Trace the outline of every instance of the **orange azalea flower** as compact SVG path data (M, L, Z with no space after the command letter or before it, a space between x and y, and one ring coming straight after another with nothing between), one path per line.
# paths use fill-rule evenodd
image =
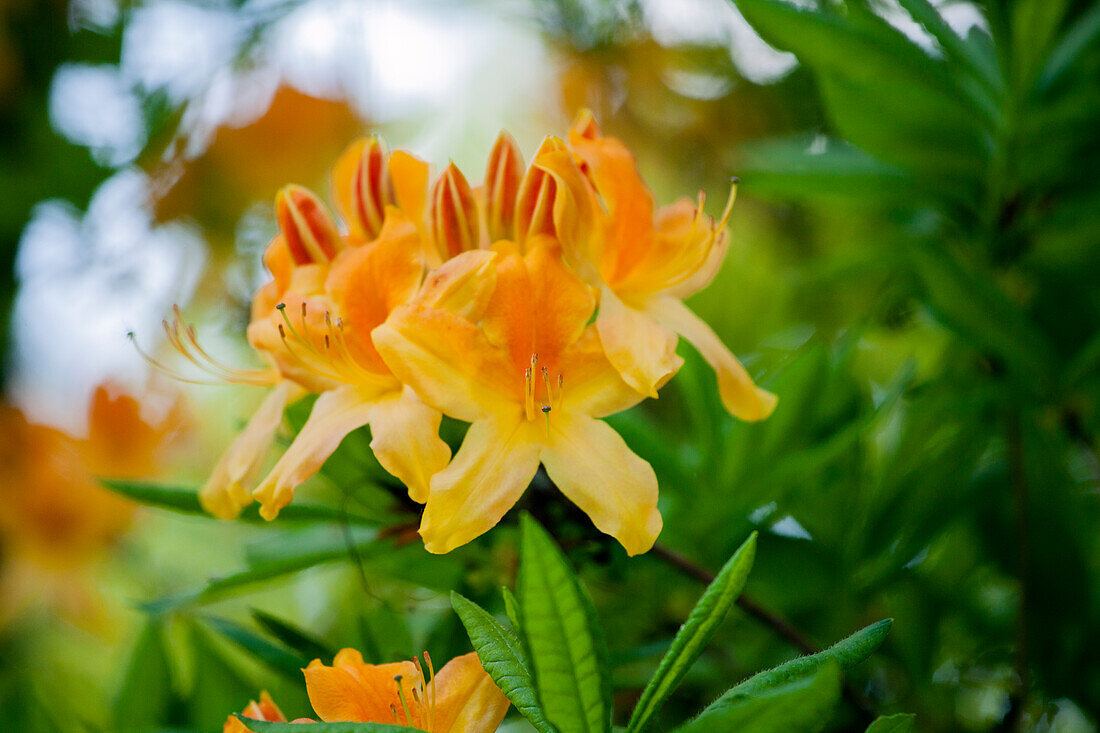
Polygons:
M287 722L286 718L267 692L262 690L259 702L251 701L241 714L245 717L254 720L266 722ZM223 733L250 733L249 728L236 716L230 715L223 727ZM297 723L312 723L316 721L306 718L300 718L290 722Z
M211 357L198 343L194 328L184 323L177 307L172 323L164 322L170 344L191 362L224 382L273 387L246 427L222 456L199 493L203 507L214 516L225 519L235 518L252 500L251 489L273 444L287 404L318 386L311 373L296 368L298 362L288 354L279 339L265 341L250 334L278 317L277 305L284 301L299 302L320 294L330 263L345 246L335 223L320 200L310 192L298 186L289 186L280 191L276 199L276 214L280 230L266 250L264 260L274 279L258 291L253 301L249 340L269 366L265 369L239 369L227 366ZM146 357L156 367L174 373L158 362ZM183 381L196 381L180 376Z
M451 450L437 435L442 414L427 406L392 374L371 343L371 331L383 322L394 308L408 300L420 287L422 276L417 230L396 208L387 208L378 238L372 242L345 250L332 264L324 281L307 294L287 293L269 317L250 325L250 340L259 347L279 355L281 372L321 394L298 436L252 495L262 503L261 515L271 520L291 501L295 487L319 469L347 433L369 423L373 426L371 447L382 466L405 483L414 501L425 501L430 476L448 463Z
M696 204L686 199L655 211L652 195L638 175L633 156L620 140L603 136L590 114L582 114L570 132L570 152L549 150L536 158L536 165L554 176L560 188L555 205L555 226L567 258L585 280L600 289L600 308L596 323L609 360L633 388L650 397L679 369L683 360L674 353L679 335L687 339L716 370L722 402L730 413L746 421L768 418L777 401L774 395L754 385L748 373L705 322L684 306L682 299L707 285L718 271L729 243L726 226L733 200L733 192L718 223L703 216L703 195Z
M374 344L395 374L427 403L449 415L472 423L462 446L448 467L432 477L420 531L429 552L444 553L488 531L520 497L542 463L560 489L592 518L597 528L616 537L632 555L650 549L663 524L657 508L657 481L651 466L632 452L618 434L599 418L626 409L643 398L623 381L605 355L595 328L587 325L595 306L593 291L564 266L556 241L542 234L529 240L526 257L509 241L494 245L496 285L460 314L420 301L395 309L388 320L374 331Z
M395 724L433 733L490 733L498 728L508 709L508 700L484 670L476 653L472 652L451 660L435 675L428 653L423 654L428 668L427 680L419 660L377 665L365 664L358 650L344 649L335 658L332 667L315 660L304 670L308 695L315 712L325 722L369 722Z

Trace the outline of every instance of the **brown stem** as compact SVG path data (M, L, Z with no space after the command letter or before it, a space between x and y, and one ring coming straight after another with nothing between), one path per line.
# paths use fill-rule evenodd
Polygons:
M752 617L775 632L802 654L812 654L822 651L802 633L783 618L742 593L736 601L736 605ZM686 575L706 585L714 581L715 575L683 555L661 545L654 545L650 553ZM845 679L843 687L843 694L866 726L876 717L868 700Z

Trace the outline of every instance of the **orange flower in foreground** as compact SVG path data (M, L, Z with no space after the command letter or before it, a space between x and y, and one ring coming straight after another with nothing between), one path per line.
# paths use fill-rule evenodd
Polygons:
M599 418L625 409L639 402L643 396L625 383L606 357L595 327L587 325L596 304L592 290L565 267L554 239L544 236L530 239L526 256L521 256L515 245L504 241L494 246L496 283L487 302L460 315L419 301L399 308L374 333L375 344L395 374L424 400L446 414L473 423L451 465L433 477L420 531L429 552L444 553L473 539L494 526L523 493L542 463L561 491L589 515L599 529L616 537L632 555L650 549L663 524L657 508L658 483L651 466L632 452L618 434Z
M365 664L358 650L344 649L335 657L332 667L315 660L304 670L308 695L315 712L325 722L369 722L395 724L433 733L490 733L498 728L508 709L508 700L484 670L476 653L472 652L453 659L437 672L433 674L430 656L423 654L429 670L426 678L420 660L377 665Z
M319 468L349 432L367 424L372 425L372 449L382 466L404 482L414 500L425 501L430 477L448 463L451 450L437 435L442 414L424 404L392 374L371 341L371 332L385 320L394 308L406 302L420 287L422 276L416 229L395 209L387 209L385 223L376 241L346 250L336 259L314 297L287 298L275 308L278 314L250 326L250 340L283 356L282 369L321 394L301 432L252 495L262 503L261 515L271 520L292 500L294 489Z
M733 201L733 192L718 223L704 216L702 193L697 204L685 199L656 211L652 196L638 174L633 156L620 140L603 136L590 114L582 114L570 132L570 151L547 151L536 158L535 164L554 176L560 187L555 206L555 226L567 259L584 279L600 290L600 308L596 323L608 357L629 384L650 398L679 369L683 360L674 353L679 335L687 339L716 370L722 402L730 413L746 421L767 418L777 402L774 395L754 385L749 374L706 323L684 306L682 299L708 285L722 264L728 244L726 225Z

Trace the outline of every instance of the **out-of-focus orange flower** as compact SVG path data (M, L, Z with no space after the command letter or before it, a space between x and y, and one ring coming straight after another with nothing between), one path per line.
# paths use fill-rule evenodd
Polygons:
M62 604L77 607L88 600L68 575L95 559L130 526L134 509L133 503L99 485L99 477L140 479L156 477L163 465L165 446L182 431L186 421L182 407L177 400L155 419L142 415L142 403L110 383L97 387L90 401L87 438L78 439L52 427L30 423L18 410L4 407L0 415L0 542L4 549L3 605L0 614L9 615L30 596L43 593L43 573L58 576Z
M287 719L266 691L262 691L259 702L251 701L241 714L246 718L266 722L287 722ZM230 715L223 727L223 733L250 733L249 728L238 717ZM297 723L312 723L316 721L306 718L300 718L290 722Z
M616 537L632 555L650 549L663 524L657 508L657 481L651 466L632 452L613 429L598 419L635 405L643 396L624 382L606 358L595 327L587 325L595 306L594 292L563 264L556 241L542 234L529 240L526 257L510 241L494 245L496 282L488 298L470 298L472 304L461 314L419 301L396 309L374 333L374 344L396 375L432 407L472 424L462 446L447 468L433 476L420 531L429 552L443 553L472 540L495 525L524 492L541 463L561 490L591 517L597 528Z
M686 199L656 211L652 196L637 172L633 156L620 140L603 136L591 114L582 114L570 131L569 151L548 151L536 157L535 165L553 175L559 186L554 215L556 231L568 260L585 280L600 289L600 308L596 323L608 357L629 384L646 396L657 397L657 390L680 368L682 360L675 352L679 334L693 344L717 372L721 398L729 413L746 420L765 419L775 407L776 396L754 385L750 376L710 327L686 308L681 299L708 285L722 264L728 244L726 225L733 201L733 191L718 223L703 215L703 195L696 204Z
M419 660L377 665L365 664L359 651L344 648L335 658L332 667L315 660L304 670L308 695L315 712L325 722L369 722L394 724L433 733L490 733L498 728L510 703L483 668L477 654L473 652L452 659L433 675L430 657L425 653L428 676Z

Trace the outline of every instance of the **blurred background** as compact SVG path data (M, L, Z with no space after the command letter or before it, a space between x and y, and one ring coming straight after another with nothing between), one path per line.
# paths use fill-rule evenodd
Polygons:
M0 711L18 731L212 730L266 688L291 716L308 714L297 666L347 645L378 661L468 650L445 595L454 587L489 606L515 570L514 520L466 549L430 559L414 543L394 553L358 557L357 527L260 526L142 508L98 486L98 475L195 488L262 396L242 387L186 385L150 371L126 335L154 353L164 345L160 322L180 303L209 350L234 363L252 363L243 337L252 292L267 279L259 256L274 233L273 194L290 181L324 192L331 161L356 136L373 131L441 168L451 159L478 182L491 144L506 127L530 157L545 134L563 135L578 109L591 108L606 133L626 140L660 204L706 189L715 215L734 174L742 179L728 258L715 284L691 301L762 384L781 396L777 413L763 425L736 424L722 413L708 367L685 345L686 368L659 399L611 420L662 481L663 545L714 571L755 527L763 534L748 592L820 647L884 616L896 619L886 646L850 679L859 699L838 712L829 729L858 731L866 713L916 712L919 730L1094 730L1100 711L1100 378L1100 4L1082 0L798 1L657 0L0 0L0 342L5 362L0 477ZM609 631L617 697L625 714L702 587L655 556L629 560L558 499L533 489L524 505L566 541ZM738 611L663 713L668 728L738 680L799 651L772 630ZM370 437L353 436L302 496L339 503L334 486L354 485L363 525L391 526L407 513L363 448Z

